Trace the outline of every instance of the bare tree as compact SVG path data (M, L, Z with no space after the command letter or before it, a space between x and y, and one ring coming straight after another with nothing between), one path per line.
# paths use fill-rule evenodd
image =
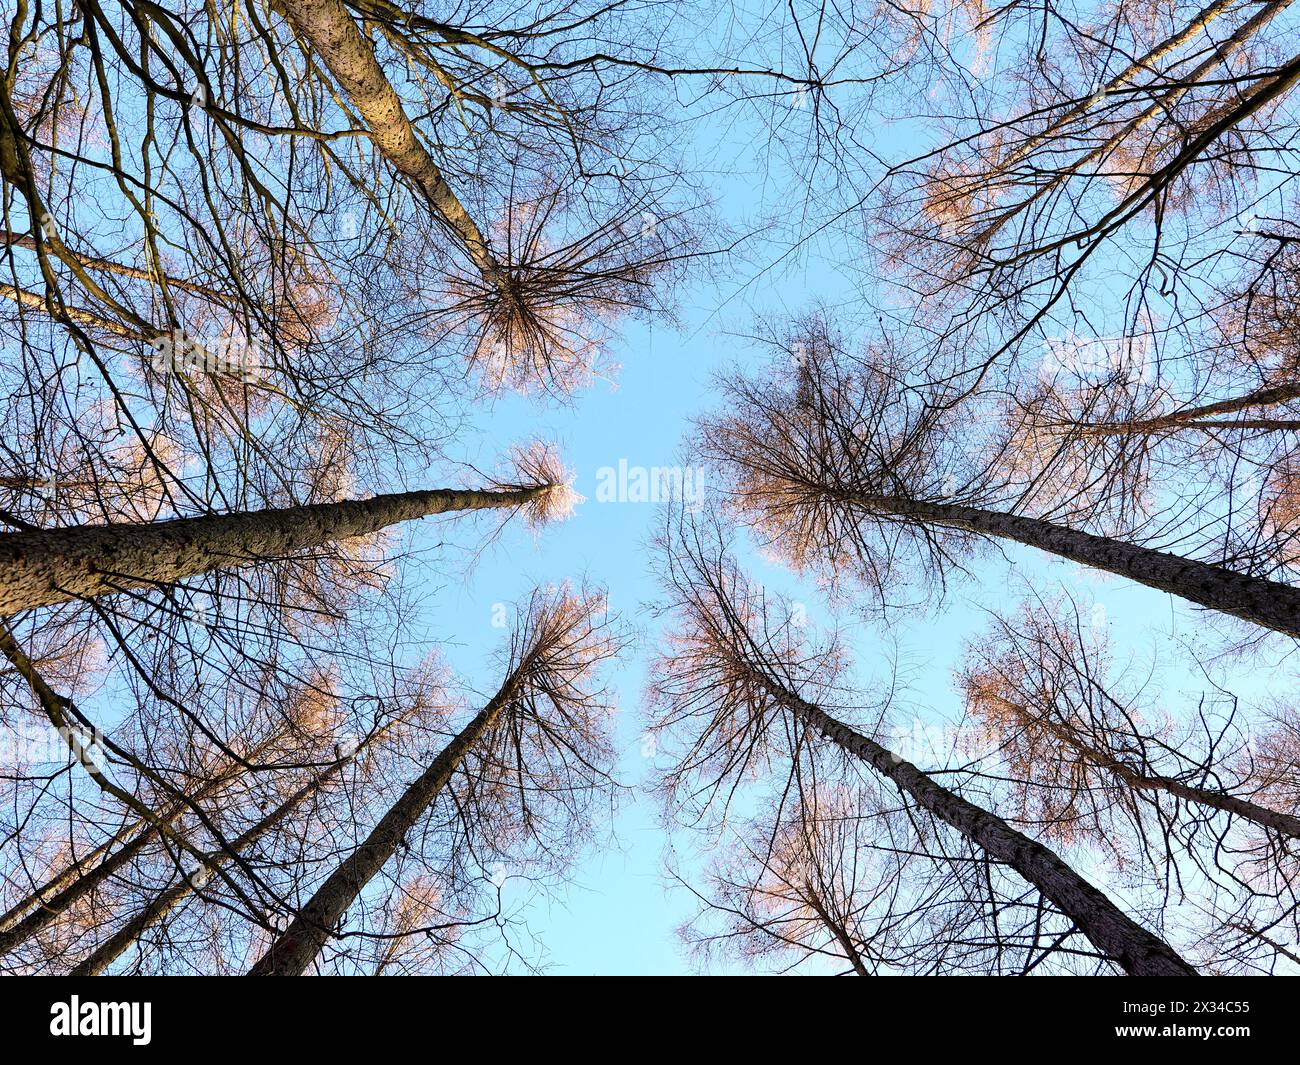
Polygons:
M298 910L293 921L250 970L250 975L302 975L334 933L344 914L452 781L472 755L478 754L472 774L474 792L503 792L500 802L516 792L525 833L535 832L532 823L557 813L533 808L536 802L550 800L562 810L605 781L608 753L598 728L607 719L589 685L594 669L616 652L617 642L600 616L604 599L561 592L537 592L522 611L509 651L507 673L499 689L387 811L364 841L333 871ZM561 763L546 756L551 747Z
M295 816L304 803L333 782L351 761L363 755L371 744L383 741L402 719L396 718L364 738L363 742L312 776L272 810L231 841L227 848L209 853L204 861L187 874L182 873L175 885L161 892L131 917L93 952L71 969L69 975L78 976L100 975L127 950L152 926L163 920L192 894L199 891L215 869L228 863L232 855L243 854L269 833L281 827L287 819Z
M831 713L805 694L813 684L824 690L834 680L839 652L834 646L818 653L804 645L787 617L770 618L761 596L756 596L724 552L725 535L717 526L701 528L688 524L666 544L665 563L677 617L669 654L659 662L654 694L659 708L658 729L680 733L686 753L669 775L669 786L687 794L717 795L735 789L737 772L777 754L781 741L794 748L821 743L866 766L910 800L978 846L991 859L1012 869L1076 924L1100 952L1131 974L1194 975L1195 971L1170 946L1120 910L1115 903L1042 844L1013 829L1002 818L978 806Z
M0 565L4 565L6 592L0 600L0 611L5 613L150 585L165 585L218 568L237 568L284 556L331 541L368 535L398 522L455 511L507 508L525 509L537 521L566 512L571 491L563 481L540 479L507 488L472 490L438 489L384 495L371 498L282 509L180 519L146 525L82 526L74 529L13 533L0 540ZM559 470L552 455L526 455L533 467L520 473L542 476Z
M1075 609L1026 605L1016 617L994 616L992 632L972 648L961 682L971 711L1001 733L1002 748L1032 792L1049 808L1043 823L1069 828L1081 819L1091 821L1085 807L1110 801L1155 801L1162 795L1243 819L1282 837L1300 839L1300 819L1282 809L1271 809L1255 801L1220 776L1239 756L1230 750L1216 756L1213 747L1204 759L1192 760L1192 744L1159 728L1160 715L1144 708L1139 696L1112 687L1105 674L1110 652L1102 636L1088 631ZM1161 769L1161 763L1173 762L1173 769Z
M1107 961L1062 948L1077 935L1071 922L1046 907L1040 894L1013 873L1003 873L978 847L919 808L901 804L869 780L802 788L780 825L762 819L742 831L726 830L736 841L707 866L707 883L697 889L684 873L679 879L701 902L700 910L682 931L695 956L705 962L728 957L785 971L831 971L863 975L1025 974L1046 967L1049 971L1086 972L1108 969Z
M969 420L935 400L933 390L911 384L884 356L874 353L855 359L832 346L810 345L795 375L775 373L760 381L732 380L720 383L729 401L727 415L705 420L699 446L727 472L730 504L778 553L798 565L822 566L828 572L857 573L883 594L904 545L918 544L931 577L942 582L946 569L955 569L973 541L990 538L1014 541L1112 573L1288 635L1300 635L1300 591L1285 584L1017 512L1020 492L1003 480L996 461L981 453L979 431L970 429Z
M31 937L55 921L71 907L106 883L159 841L158 833L147 823L137 820L81 859L70 863L9 909L0 922L0 956L9 954ZM205 804L219 794L246 766L237 763L221 769L213 767L191 795L158 813L169 826L182 816L191 803ZM272 736L254 746L245 757L245 762L257 764L280 737Z

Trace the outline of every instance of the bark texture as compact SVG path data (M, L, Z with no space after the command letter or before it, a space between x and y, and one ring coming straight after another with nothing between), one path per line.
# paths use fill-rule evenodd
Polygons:
M1012 868L1068 916L1100 951L1114 960L1131 976L1193 976L1199 974L1167 944L1128 917L1103 893L1080 876L1048 848L1010 827L1006 822L939 785L921 770L794 694L765 681L770 691L804 723L881 774L930 812L978 845L992 858Z
M177 581L213 570L245 567L341 539L369 534L396 523L443 512L521 506L548 489L544 486L507 490L431 490L381 495L368 499L146 523L117 524L0 534L0 615L62 602Z
M1300 637L1300 589L1285 584L1239 573L1232 570L1032 518L958 505L873 497L863 505L929 523L954 527L1019 542L1095 568L1106 570L1189 601L1295 637Z
M417 186L431 207L460 239L474 265L490 283L498 280L499 267L485 239L473 219L446 182L440 170L418 137L399 97L380 66L374 50L340 0L283 0L284 11L296 31L321 59L366 124L378 150L396 170Z
M409 786L369 835L321 885L299 912L296 918L249 971L250 976L301 976L334 932L349 907L399 847L404 838L444 788L468 752L490 728L513 696L518 684L518 672L439 754L425 772Z

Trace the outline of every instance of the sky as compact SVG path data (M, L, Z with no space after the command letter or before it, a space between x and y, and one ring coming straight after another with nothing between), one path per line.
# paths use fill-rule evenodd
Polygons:
M709 379L720 371L765 367L772 354L746 339L759 315L796 315L820 303L852 307L861 295L841 265L855 259L852 237L827 235L775 269L782 247L764 243L760 220L769 212L786 209L781 181L749 150L759 131L722 112L696 126L694 150L719 214L726 223L755 233L757 250L720 283L706 271L679 293L678 323L620 322L609 350L618 372L559 406L523 397L502 397L474 418L474 431L459 442L461 458L490 470L512 444L540 438L556 443L584 501L571 518L534 536L515 523L468 570L438 571L424 560L413 574L417 591L429 592L419 623L459 674L485 691L491 688L490 655L507 634L492 623L499 604L520 601L538 584L587 579L608 589L610 609L637 627L638 639L608 676L619 698L616 731L619 779L631 788L606 836L597 838L564 883L519 901L547 972L567 974L672 974L696 971L676 932L694 910L691 896L666 876L666 836L656 799L646 791L655 778L655 758L645 747L646 666L656 653L660 632L646 607L660 596L648 543L663 517L661 503L604 500L599 491L603 470L697 465L688 448L692 419L716 409ZM1006 608L1032 590L1047 597L1065 589L1137 672L1159 663L1163 695L1171 709L1191 705L1205 684L1194 663L1220 651L1234 629L1161 593L1012 544L983 557L972 579L957 582L940 611L894 620L887 630L828 604L815 588L761 556L742 540L736 554L752 579L807 604L810 624L842 627L864 675L882 675L897 666L906 686L905 712L893 722L897 735L912 737L908 755L923 768L940 762L962 709L953 679L966 642L977 638L986 621L985 608ZM1246 700L1262 698L1262 672L1229 663L1221 673ZM887 158L910 156L920 145L882 127L874 148ZM691 840L679 832L671 837L685 875L700 871ZM433 544L446 528L427 522L414 531L413 545ZM1085 871L1106 885L1108 870L1084 859ZM1280 649L1273 660L1289 674L1295 672ZM744 971L727 964L709 971Z
M662 635L647 607L660 596L648 544L663 516L663 503L605 499L600 488L609 471L689 466L708 488L716 479L690 452L691 419L714 411L713 374L766 367L772 354L747 339L757 317L798 315L818 304L854 306L862 278L849 276L842 265L859 257L850 227L825 234L788 260L762 229L772 213L799 216L780 165L755 150L765 134L736 111L721 110L694 123L686 151L722 222L752 237L721 278L705 267L677 295L677 322L617 322L608 353L618 371L561 405L510 395L481 406L454 447L454 456L482 470L494 470L512 445L539 439L555 442L584 500L570 519L533 534L516 521L467 568L462 555L430 550L412 560L404 576L422 605L411 626L419 641L437 648L462 680L481 693L496 688L491 656L508 638L499 605L522 602L537 585L586 580L607 589L610 609L634 627L637 639L605 677L618 695L615 731L619 778L629 789L612 824L599 826L565 882L521 893L506 874L506 907L520 906L544 970L560 974L674 974L695 971L676 930L696 909L689 892L669 880L665 848L675 844L684 876L702 868L687 833L665 834L657 801L648 791L657 767L645 738L647 669ZM897 666L908 694L892 738L915 744L904 753L924 769L942 761L944 744L963 713L953 679L966 642L978 638L988 607L1007 607L1031 588L1046 595L1068 588L1092 623L1139 664L1159 655L1171 706L1205 687L1190 662L1219 648L1226 628L1165 595L1013 545L982 558L974 578L956 583L941 611L893 620L887 629L828 603L816 588L763 557L742 539L735 551L750 577L807 605L809 623L846 630L862 676L880 676ZM456 536L456 518L414 524L403 533L416 551ZM882 125L871 148L887 158L906 158L922 144ZM1249 698L1260 696L1266 670L1227 667L1234 691ZM443 487L447 468L440 466L421 484L420 471L408 470L408 487ZM1279 651L1275 660L1289 676L1295 672ZM1106 870L1091 866L1086 871L1104 881Z
M610 608L639 629L637 641L607 676L619 695L616 728L619 779L631 788L606 838L595 841L566 882L520 903L546 971L570 974L648 975L696 972L676 932L694 910L689 892L669 881L665 871L666 836L657 800L645 790L655 780L655 758L646 750L644 697L647 664L656 652L659 629L644 608L660 596L648 543L662 517L662 503L599 501L600 470L691 463L688 441L691 419L711 409L710 374L723 367L769 357L720 329L704 305L679 329L632 325L614 347L622 367L613 385L599 384L559 410L520 398L501 402L484 418L475 463L485 468L513 442L538 437L556 441L585 500L570 519L533 535L513 524L468 572L416 574L417 588L431 590L421 622L459 674L485 691L493 683L488 658L507 634L493 625L494 606L521 600L537 584L587 579L608 589ZM934 614L896 619L886 630L827 604L817 590L739 541L736 553L752 579L807 604L809 623L848 630L860 672L881 676L898 660L907 686L906 712L894 719L894 749L910 741L909 757L924 767L942 762L949 727L962 719L953 677L964 647L986 625L985 607L1005 608L1032 589L1047 595L1065 588L1139 672L1154 658L1167 671L1169 705L1182 705L1204 687L1184 649L1217 646L1218 630L1206 618L1167 595L1012 544L982 561L973 580L958 582L943 608ZM673 835L685 871L698 871L688 833ZM1246 696L1260 686L1247 672L1237 677L1235 690ZM417 547L439 527L430 522L416 531ZM723 963L710 972L746 971Z

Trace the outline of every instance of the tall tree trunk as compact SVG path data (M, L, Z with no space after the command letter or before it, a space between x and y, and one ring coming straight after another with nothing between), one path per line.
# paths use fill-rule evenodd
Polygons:
M1300 817L1279 812L1224 792L1185 784L1168 778L1133 773L1127 777L1120 773L1121 778L1137 788L1162 791L1185 800L1235 815L1294 839L1300 839Z
M1203 429L1226 428L1276 430L1300 428L1300 421L1293 419L1279 419L1258 417L1234 419L1220 417L1257 407L1273 406L1300 399L1300 383L1264 387L1234 398L1189 408L1168 414L1117 422L1085 422L1078 427L1085 436L1104 436L1157 433L1185 429Z
M160 278L154 271L107 259L74 253L77 260L85 266L153 283L159 282ZM228 307L235 306L230 296L210 287L174 276L164 276L166 286L201 296L210 301ZM0 229L0 245L18 246L33 251L40 250L37 241L28 235Z
M203 857L184 836L173 828L171 822L148 807L133 791L118 785L105 773L94 757L93 743L87 743L87 732L93 732L107 751L140 774L163 786L175 800L187 806L211 829L211 824L196 805L177 789L172 787L136 757L98 732L77 708L72 700L57 693L46 682L7 627L0 622L0 652L12 662L18 673L24 677L51 724L65 741L73 757L99 789L133 811L156 831L168 838L181 850L197 858Z
M425 772L404 792L369 835L318 888L286 930L282 932L248 973L252 976L301 975L323 947L352 903L389 859L448 782L468 752L492 726L517 689L520 675L517 670L480 713L441 751Z
M417 136L399 96L380 67L372 44L365 38L341 0L282 0L283 8L291 24L323 62L371 131L371 138L382 156L401 174L416 185L432 209L452 229L486 282L498 283L500 267L476 223L448 185L436 163Z
M1080 876L1051 850L1010 827L1004 820L953 793L910 763L760 674L763 685L802 721L849 754L866 763L935 816L951 826L993 858L1016 871L1073 922L1101 952L1118 963L1129 975L1199 975L1170 946L1125 915L1107 896Z
M845 926L840 921L833 919L821 902L815 890L811 885L804 885L804 898L817 915L822 924L830 931L844 953L856 975L865 977L870 975L862 959L856 944Z
M67 887L96 874L104 858L119 844L129 847L137 846L152 830L147 823L138 820L128 824L81 858L73 861L32 889L31 893L12 905L0 918L0 957L11 950L27 937L11 942L4 936L35 909L56 906L56 900Z
M1111 572L1201 605L1294 637L1300 637L1300 589L1278 582L1237 573L1232 570L1032 518L954 504L942 504L873 495L850 500L872 510L883 511L931 524L944 525L1016 541L1092 567Z
M68 973L72 976L98 976L146 932L201 887L193 881L201 874L197 871L192 877L182 876L178 883L160 893L97 949ZM226 849L210 852L204 863L204 871L222 866L231 860L231 852L242 853L282 822L304 801L315 794L362 750L371 744L366 743L343 758L336 760L293 793L271 812L231 842Z
M372 498L239 513L186 518L150 523L129 523L0 534L0 616L50 604L174 582L213 570L246 567L340 539L368 534L396 523L444 512L520 506L549 490L548 485L508 490L428 490L380 495Z
M82 307L64 305L56 306L56 317L63 321L96 328L127 340L144 341L151 338L151 334L132 326L124 324ZM0 284L0 296L12 300L25 309L45 315L50 314L50 305L45 298L37 293L5 284Z
M136 822L83 859L62 870L0 918L0 956L10 953L56 919L78 900L105 883L137 857L159 836L156 829L147 822ZM232 772L210 778L191 794L187 803L174 803L159 816L168 824L173 824L192 803L203 801L234 777ZM245 760L256 758L275 740L272 736L245 755ZM116 852L108 853L113 843L126 840Z
M1065 181L1083 172L1089 164L1112 155L1123 142L1158 118L1171 114L1178 101L1218 70L1277 15L1291 5L1294 0L1270 0L1238 28L1227 35L1197 66L1183 74L1177 85L1171 87L1135 117L1125 119L1119 128L1096 141L1086 153L1051 171L1051 178L1037 182L1033 193L1002 212L974 236L972 246L981 247L991 242L997 231L1035 202L1045 199ZM1219 137L1292 86L1295 77L1285 72L1278 80L1234 107L1186 147L1180 158L1164 168L1175 176ZM1096 95L1071 109L1036 136L1030 137L1023 149L1013 151L997 170L1004 171L1029 155L1035 147L1050 140L1052 133L1093 107ZM1180 32L1152 51L1156 58L1185 43L1190 35ZM1122 83L1133 76L1134 63L1104 90L1123 92ZM1217 17L1213 4L1194 19L1207 25L1206 16ZM1143 69L1146 61L1138 61L1136 69ZM1187 140L1184 136L1177 143L1181 146Z
M1219 790L1190 785L1165 776L1142 773L1107 751L1099 749L1086 741L1070 727L1050 720L1011 700L995 697L1012 715L1033 726L1043 728L1059 742L1072 748L1101 770L1112 774L1127 786L1140 790L1163 792L1190 802L1232 814L1291 838L1300 839L1300 817L1276 811Z
M1195 38L1212 22L1234 5L1235 0L1215 0L1172 35L1158 44L1144 55L1134 59L1120 72L1108 80L1099 94L1083 99L1061 111L1042 131L1031 136L1015 147L999 165L999 171L1004 172L1024 160L1035 148L1047 142L1073 120L1096 106L1099 98L1124 89L1138 75L1151 72L1158 61Z

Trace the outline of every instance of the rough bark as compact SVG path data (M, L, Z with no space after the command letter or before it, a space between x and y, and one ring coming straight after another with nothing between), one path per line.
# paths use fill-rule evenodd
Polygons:
M195 876L181 878L178 883L161 892L98 948L69 972L70 976L95 976L101 974L151 927L163 919L202 885L194 883ZM229 863L232 855L244 852L268 832L283 822L299 805L318 791L355 757L356 751L346 757L336 760L293 793L273 810L230 843L228 848L210 853L203 864L205 872Z
M367 837L318 888L294 919L249 971L250 976L301 976L337 928L348 908L397 850L404 838L441 792L466 755L492 725L513 696L519 682L517 671L479 714L444 748L420 777L410 785Z
M882 497L860 500L864 506L933 524L944 525L1016 541L1092 567L1111 572L1184 599L1294 637L1300 637L1300 589L1274 581L1242 574L1225 568L1054 524L1048 521L953 504L941 504Z
M485 239L473 219L446 182L438 166L419 139L399 97L380 66L374 50L340 0L283 0L283 9L295 30L321 59L366 124L377 149L397 171L416 185L429 204L460 240L474 265L489 283L498 282L499 267Z
M341 539L369 534L395 523L451 511L520 506L548 489L544 486L509 490L431 490L381 495L367 499L146 523L129 523L0 534L0 615L71 600L178 581L216 569L241 568Z
M1166 943L1123 914L1105 894L1081 877L1051 850L1010 827L1006 822L938 784L921 770L791 692L765 679L766 687L803 722L846 752L866 763L942 821L982 848L990 857L1010 867L1070 918L1096 947L1131 975L1164 976L1199 975Z
M1023 721L1044 729L1061 743L1074 749L1099 769L1111 773L1124 784L1137 790L1160 791L1190 802L1232 814L1289 837L1300 839L1300 817L1270 809L1222 791L1187 784L1165 776L1143 773L1110 754L1088 743L1071 728L1033 713L1026 707L1012 701L998 698L999 702Z

